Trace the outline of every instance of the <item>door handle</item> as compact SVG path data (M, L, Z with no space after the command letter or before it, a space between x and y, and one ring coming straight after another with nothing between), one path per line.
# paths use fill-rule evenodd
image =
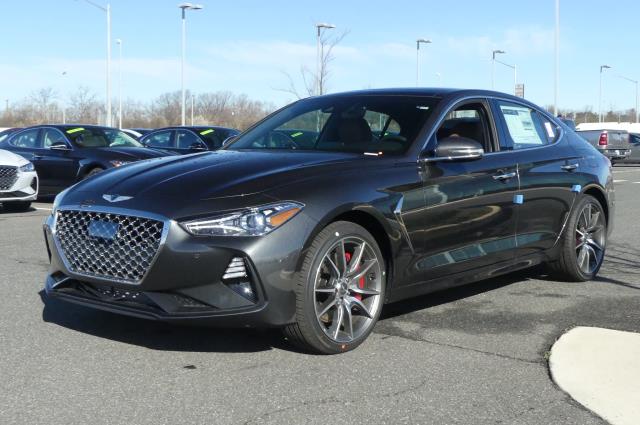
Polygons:
M579 163L573 163L575 164L570 164L562 166L561 167L562 170L570 172L576 170L578 167L579 169Z
M513 178L516 177L517 173L515 172L510 172L508 173L501 174L495 175L494 174L493 179L497 181L505 181Z

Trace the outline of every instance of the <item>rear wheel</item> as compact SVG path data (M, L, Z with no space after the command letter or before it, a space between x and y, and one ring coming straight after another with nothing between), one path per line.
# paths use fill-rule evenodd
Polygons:
M593 196L585 195L578 202L571 215L567 224L566 230L561 239L562 246L559 258L554 262L550 264L552 271L561 278L571 281L586 281L595 278L601 266L604 259L606 244L607 228L606 219L602 205Z
M386 277L384 260L377 243L370 233L359 225L349 222L336 222L329 225L317 235L306 255L296 289L296 322L286 327L284 331L289 340L304 349L325 354L333 354L351 350L361 344L371 332L380 315L383 303Z
M9 202L3 203L3 207L5 211L10 212L24 212L29 210L31 206L31 202L25 201L21 201L19 202Z

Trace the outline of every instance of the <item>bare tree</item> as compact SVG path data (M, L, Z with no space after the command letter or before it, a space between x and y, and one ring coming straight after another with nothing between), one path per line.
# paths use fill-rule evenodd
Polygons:
M68 119L69 122L84 123L98 123L100 115L103 109L102 104L98 100L96 94L87 87L83 86L79 86L77 90L69 96Z
M40 123L51 121L55 115L55 112L58 108L54 101L57 96L52 87L45 87L31 93L28 100L29 100L34 110L38 117L32 117Z
M287 72L282 71L287 80L287 86L275 89L294 95L297 99L317 95L321 95L327 92L328 83L331 74L330 69L330 64L335 60L334 49L350 32L346 30L332 37L325 32L321 33L318 56L316 59L315 70L311 70L308 66L302 65L299 72L302 84L302 88L299 89L292 75Z

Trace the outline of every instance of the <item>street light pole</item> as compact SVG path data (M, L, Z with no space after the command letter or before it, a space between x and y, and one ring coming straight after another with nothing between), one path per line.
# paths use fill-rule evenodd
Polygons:
M66 124L66 106L63 98L62 100L62 124ZM61 79L65 79L63 78L67 75L67 71L63 71L61 74ZM62 91L64 92L64 86Z
M321 41L322 29L334 29L335 25L327 23L318 23L314 26L316 26L317 32L316 31L317 39L317 49L316 56L317 54L316 75L316 94L319 96L323 94L323 84L322 67L322 63L324 52L323 45Z
M430 44L433 42L429 39L420 38L422 39L416 39L416 87L420 86L419 85L420 67L420 44Z
M107 56L106 73L107 71L106 80L106 126L111 126L112 122L111 109L112 111L111 90L111 8L108 2L105 8L91 0L83 0L87 3L101 10L106 13L107 27Z
M187 3L182 3L177 6L182 10L181 14L182 18L182 44L181 67L181 125L186 126L186 100L185 77L186 48L186 10L199 10L204 9L202 5Z
M495 88L495 69L496 55L499 54L505 54L506 52L502 50L493 50L492 53L492 61L491 82L491 89L494 90Z
M558 116L558 104L559 82L559 64L560 34L560 0L556 0L555 5L555 59L554 94L554 116Z
M123 115L122 106L122 40L117 38L116 42L119 48L119 62L118 69L119 73L118 78L118 90L119 94L118 95L119 99L118 100L119 104L118 113L118 128L122 130L122 119Z
M599 108L599 122L601 123L603 119L602 114L602 78L603 70L608 69L612 68L611 67L607 65L602 65L600 66L599 85L599 100L598 104Z
M638 123L639 121L639 114L638 109L639 105L638 88L639 81L620 75L619 76L619 77L635 84L635 122Z

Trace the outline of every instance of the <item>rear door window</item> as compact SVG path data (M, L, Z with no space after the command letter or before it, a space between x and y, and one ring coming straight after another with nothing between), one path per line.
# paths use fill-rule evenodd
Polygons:
M38 128L21 132L16 135L11 139L10 144L16 147L22 148L35 149L40 148L40 141L39 137L40 129Z
M167 130L165 131L160 131L156 133L150 134L145 140L145 145L149 147L158 148L172 148L172 140L173 130Z
M558 132L557 126L534 109L518 104L500 101L498 104L498 109L503 121L507 140L501 140L500 146L504 149L512 149L516 150L544 146L552 143L556 140Z

